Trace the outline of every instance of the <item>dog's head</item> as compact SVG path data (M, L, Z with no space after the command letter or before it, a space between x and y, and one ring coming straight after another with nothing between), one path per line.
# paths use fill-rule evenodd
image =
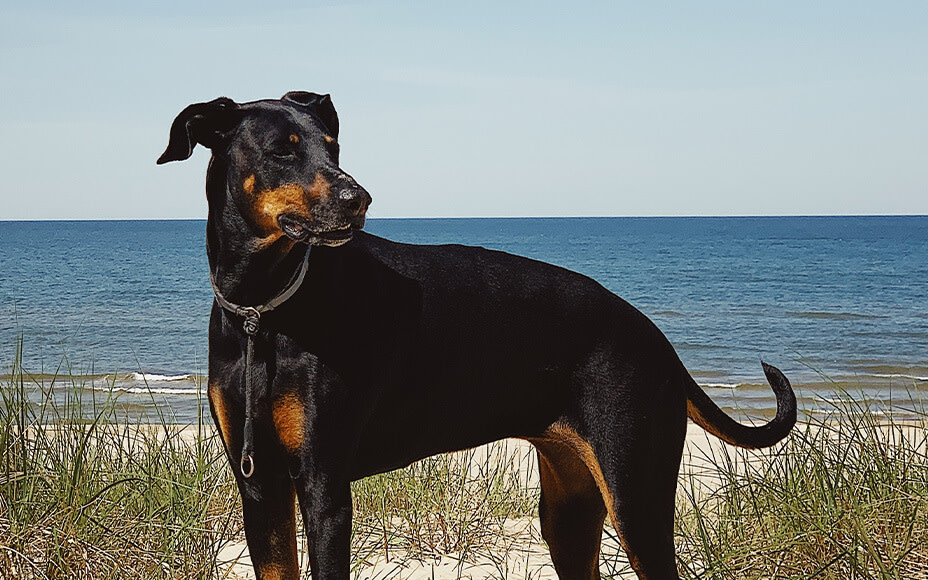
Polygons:
M371 197L352 177L339 168L338 117L329 95L297 91L288 93L279 100L264 100L239 104L225 97L186 107L173 122L168 145L157 164L188 159L197 143L212 149L211 173L218 169L220 174L210 177L207 187L211 213L232 207L258 238L274 241L284 236L292 240L317 245L338 246L351 239L353 229L362 228Z

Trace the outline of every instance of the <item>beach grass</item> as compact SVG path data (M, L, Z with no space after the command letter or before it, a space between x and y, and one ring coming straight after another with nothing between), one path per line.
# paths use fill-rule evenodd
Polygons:
M919 401L910 406L912 418L905 420L879 415L840 392L835 394L832 411L805 418L785 441L772 449L748 452L720 446L705 448L695 462L703 466L685 471L677 504L678 550L685 575L694 578L804 578L841 579L857 578L904 579L928 578L928 421Z
M127 420L112 389L88 401L85 386L62 378L33 380L16 357L7 383L0 386L0 578L226 578L232 573L219 556L224 545L243 541L240 506L231 470L207 417L190 426L174 426L167 415L150 416L147 423ZM685 578L928 578L928 463L925 413L903 420L878 415L849 399L840 399L829 414L806 416L787 441L769 450L747 452L716 444L691 446L681 474L677 505L677 563ZM537 467L529 447L511 442L430 458L406 468L354 483L353 569L356 574L379 562L395 563L452 556L462 562L489 562L486 577L527 579L543 576L527 568L512 572L511 558L545 551L537 530ZM627 577L629 569L610 527L606 527L602 569L605 577ZM510 541L515 528L522 541Z
M232 477L225 465L220 442L202 422L190 430L169 424L164 414L150 418L154 423L142 424L127 421L119 411L116 394L111 389L87 400L84 385L57 379L32 384L16 356L9 382L0 389L0 566L2 578L191 578L215 576L218 541L233 532L240 518ZM27 396L27 390L41 393L39 403ZM52 397L53 390L65 397Z

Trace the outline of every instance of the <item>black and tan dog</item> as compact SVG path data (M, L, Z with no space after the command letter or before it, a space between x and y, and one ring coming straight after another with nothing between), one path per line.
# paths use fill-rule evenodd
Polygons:
M687 417L727 442L750 448L770 446L786 436L796 421L796 401L787 379L771 365L763 368L777 398L777 416L766 425L747 428L725 415L695 383L662 333L641 313L591 279L565 269L500 252L464 246L417 246L392 242L360 232L371 197L339 167L338 118L329 96L295 91L280 99L238 104L226 98L188 106L172 124L169 145L158 163L187 159L197 143L212 149L206 189L208 199L207 252L216 294L209 329L209 401L239 484L251 557L260 579L298 578L294 497L298 499L307 535L313 579L348 579L352 507L349 482L441 452L463 449L507 437L526 438L539 450L542 531L560 579L599 579L598 556L604 517L609 516L639 578L677 578L673 538L674 497Z

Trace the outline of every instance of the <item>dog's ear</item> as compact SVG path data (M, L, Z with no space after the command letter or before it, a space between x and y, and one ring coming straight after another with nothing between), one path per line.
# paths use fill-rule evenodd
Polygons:
M165 151L157 160L157 164L183 160L190 157L196 144L200 144L211 149L221 144L226 136L239 122L241 117L238 104L224 96L208 102L192 104L185 108L175 119L170 130L169 142Z
M310 92L302 91L292 91L285 94L281 100L298 104L308 108L314 113L325 126L328 134L332 137L337 139L339 128L338 116L329 94L322 95Z

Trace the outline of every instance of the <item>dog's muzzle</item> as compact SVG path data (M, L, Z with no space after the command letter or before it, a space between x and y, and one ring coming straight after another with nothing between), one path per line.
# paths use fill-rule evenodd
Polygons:
M284 213L277 217L278 225L285 235L295 241L316 245L337 246L344 244L352 238L354 229L363 229L367 209L372 201L372 197L349 177L351 184L344 184L334 191L326 205L315 208L313 220L295 213Z

